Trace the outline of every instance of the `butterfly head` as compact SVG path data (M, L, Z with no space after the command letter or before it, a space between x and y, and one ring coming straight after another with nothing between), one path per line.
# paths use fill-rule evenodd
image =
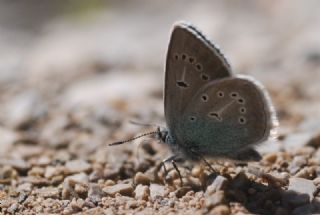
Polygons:
M157 128L156 139L160 140L160 141L165 143L167 140L169 133L167 129L162 127L159 127Z

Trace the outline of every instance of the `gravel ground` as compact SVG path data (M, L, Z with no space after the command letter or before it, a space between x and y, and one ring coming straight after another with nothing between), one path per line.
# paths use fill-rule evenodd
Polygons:
M124 4L110 1L95 15L79 16L79 7L68 15L53 10L47 14L33 12L48 8L32 8L29 13L30 21L17 21L27 13L23 5L4 2L0 3L1 16L5 22L0 22L0 102L0 214L238 214L305 214L320 213L320 119L319 84L320 72L319 1L304 2L296 0L287 1L245 1L238 3L204 1L200 4L189 1L172 3L156 1L152 6L142 0ZM169 34L173 21L185 19L192 21L217 41L228 56L236 73L252 74L265 85L270 93L280 120L277 139L269 141L257 148L263 155L261 162L237 163L226 160L215 160L209 161L218 173L212 174L204 164L185 161L178 164L184 181L182 188L177 173L168 163L169 174L165 175L159 163L170 154L169 149L152 138L145 138L119 146L107 147L109 143L138 135L153 129L132 124L130 120L164 125L162 93L163 67ZM16 19L9 15L16 11L21 12ZM49 8L58 8L55 4Z

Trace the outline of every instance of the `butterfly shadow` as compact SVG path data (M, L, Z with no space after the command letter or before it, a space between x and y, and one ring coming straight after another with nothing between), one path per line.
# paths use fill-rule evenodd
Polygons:
M228 184L224 191L225 191L225 200L231 204L229 205L234 205L239 204L244 206L247 211L253 214L271 215L272 214L287 214L300 215L320 213L320 201L317 199L310 200L310 196L306 194L303 194L288 190L286 190L281 186L274 184L273 181L269 181L269 183L259 183L248 179L244 173L239 173L237 176L229 180Z

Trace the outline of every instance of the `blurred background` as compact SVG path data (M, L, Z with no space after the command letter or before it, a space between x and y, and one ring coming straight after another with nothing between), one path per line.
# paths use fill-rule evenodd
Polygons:
M67 148L76 157L96 152L96 147L105 145L108 141L131 136L143 128L130 125L129 119L160 124L164 124L162 92L166 52L173 23L180 20L190 21L221 47L228 58L235 73L249 74L261 81L269 91L274 102L281 124L279 131L281 137L289 139L292 144L306 143L303 139L307 139L320 130L320 103L319 99L320 57L320 2L316 0L302 1L297 0L231 1L220 0L210 1L191 1L187 0L169 1L106 1L92 0L54 1L32 0L25 1L1 0L0 8L0 153L10 152L7 156L24 157L43 152L43 146L49 146L54 149Z

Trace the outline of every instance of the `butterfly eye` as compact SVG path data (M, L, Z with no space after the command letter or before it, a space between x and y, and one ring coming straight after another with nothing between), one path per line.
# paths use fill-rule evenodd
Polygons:
M244 104L245 102L246 101L242 98L239 98L238 101L239 104Z
M217 92L217 96L221 98L224 97L224 93L222 91L218 91L220 92Z
M245 124L246 123L246 119L243 117L239 117L239 123L241 124Z
M238 110L240 110L240 113L246 113L246 108L242 107Z
M206 94L203 94L201 97L201 98L203 102L207 102L209 98L210 97Z

